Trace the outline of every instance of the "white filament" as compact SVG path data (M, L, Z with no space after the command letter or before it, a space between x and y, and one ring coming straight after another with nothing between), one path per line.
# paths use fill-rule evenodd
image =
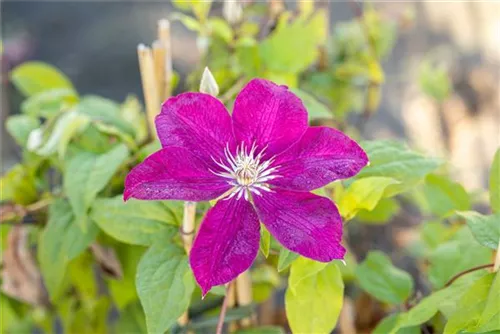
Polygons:
M267 182L280 176L273 174L280 166L270 167L275 157L262 161L266 148L263 149L256 155L257 148L255 142L250 149L244 143L237 147L235 156L232 154L228 145L224 150L226 161L212 159L224 171L218 172L211 171L216 175L225 178L233 188L227 198L228 199L237 196L237 199L245 198L245 200L249 200L250 193L260 196L262 191L271 192L270 188Z

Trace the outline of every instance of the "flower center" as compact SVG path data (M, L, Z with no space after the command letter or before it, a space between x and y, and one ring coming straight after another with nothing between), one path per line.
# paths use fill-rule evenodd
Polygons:
M273 174L279 166L269 168L275 157L263 161L263 156L265 152L266 148L263 149L256 155L257 148L255 143L249 148L243 143L237 147L235 156L231 153L228 145L224 150L226 161L218 161L211 157L217 165L224 170L221 172L211 172L226 179L233 187L227 198L231 198L236 195L239 200L242 196L248 201L251 193L261 196L261 191L271 192L269 185L266 182L280 176Z

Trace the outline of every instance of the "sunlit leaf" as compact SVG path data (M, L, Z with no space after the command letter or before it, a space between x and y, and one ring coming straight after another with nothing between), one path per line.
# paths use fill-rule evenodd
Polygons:
M299 257L292 265L290 271L290 276L288 282L288 289L292 291L296 295L296 288L301 281L315 274L324 269L327 265L327 263L319 262L303 257Z
M292 332L297 333L329 333L334 329L342 307L344 286L340 271L335 263L330 263L318 270L318 266L312 264L308 265L312 270L310 275L303 277L303 262L299 259L292 264L291 273L289 280L289 284L294 283L294 289L288 288L285 295L285 305L287 317ZM298 273L301 277L295 277Z
M324 11L317 11L313 17L309 18L305 16L301 16L293 22L285 25L286 17L281 18L282 22L270 36L260 44L260 54L262 61L267 68L273 72L292 73L298 73L303 71L317 59L318 53L318 46L324 43L326 27L326 16ZM300 50L300 56L296 53Z
M346 219L352 219L358 211L362 209L370 211L374 209L383 196L388 187L400 183L396 179L389 177L373 176L371 177L367 177L356 180L342 193L340 200L338 203L339 210L342 216Z
M68 78L56 68L51 65L42 62L35 61L24 63L13 69L10 75L12 81L16 88L22 92L26 96L31 96L41 92L48 91L54 89L70 89L74 91L73 86Z
M37 199L37 190L36 188L34 171L26 166L20 164L16 164L0 178L0 201L7 201L11 200L18 204L29 204L33 202Z
M411 295L413 288L413 281L411 276L406 272L393 266L390 259L384 254L378 251L371 251L363 262L359 264L356 270L356 277L361 287L376 298L381 301L392 304L398 304L403 302Z
M145 313L147 327L149 333L162 333L169 329L176 321L187 309L195 286L193 276L189 266L187 257L181 247L171 243L167 243L160 237L144 255L141 260L137 269L137 275L136 282L138 294Z

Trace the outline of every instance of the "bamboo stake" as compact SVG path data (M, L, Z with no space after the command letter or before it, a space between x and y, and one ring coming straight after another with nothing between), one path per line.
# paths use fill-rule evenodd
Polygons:
M159 102L158 93L156 83L153 57L151 49L143 44L139 44L137 50L142 83L147 115L148 122L151 138L153 138L155 134L155 116L157 115L160 103Z
M227 292L228 296L228 302L227 307L229 308L233 308L236 304L236 283L234 282L233 284L229 283ZM228 325L228 331L231 333L237 330L237 324L234 322L230 322Z
M172 51L171 36L170 23L167 19L163 19L158 21L158 39L165 51L164 65L162 77L163 77L161 86L158 86L161 92L160 97L162 101L166 99L171 96L172 92L172 80L173 76L172 59Z
M165 75L166 71L165 67L166 53L166 49L163 43L162 44L159 40L155 40L152 45L153 56L155 71L156 85L159 99L160 103L164 101L165 98L163 88L165 84Z
M252 285L250 273L248 270L240 274L236 279L236 295L238 306L246 306L252 304ZM241 319L240 323L243 328L248 327L252 325L253 321L252 316L247 318Z
M195 226L196 206L196 202L185 201L184 205L184 209L182 227L182 233L181 231L184 246L186 253L189 255L192 245L195 233Z

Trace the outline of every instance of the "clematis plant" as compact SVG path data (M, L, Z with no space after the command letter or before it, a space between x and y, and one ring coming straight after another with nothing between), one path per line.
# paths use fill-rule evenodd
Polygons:
M201 93L184 93L166 100L160 113L156 118L156 129L162 147L130 171L125 182L124 199L204 201L217 199L217 203L208 211L201 224L190 254L190 265L204 296L213 286L228 283L251 266L258 253L261 222L284 247L305 257L322 262L343 259L346 251L342 244L342 221L336 206L330 199L316 195L310 192L337 180L355 176L368 162L367 155L357 143L341 132L333 128L308 126L308 113L301 100L285 87L263 79L252 79L236 97L232 116L217 98Z

